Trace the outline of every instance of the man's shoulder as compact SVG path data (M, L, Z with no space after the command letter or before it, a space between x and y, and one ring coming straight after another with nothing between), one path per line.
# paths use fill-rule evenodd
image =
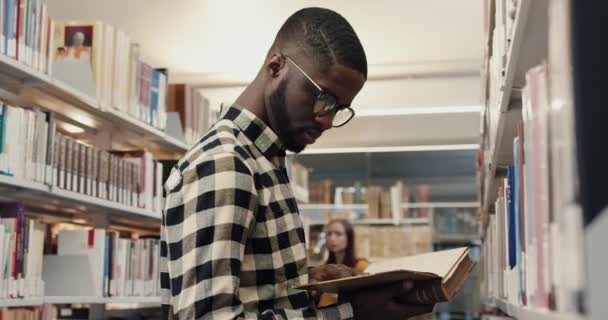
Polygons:
M177 164L177 169L182 173L189 170L194 169L200 165L208 162L227 161L233 159L247 164L252 157L245 142L242 141L241 130L230 120L223 119L217 122L186 154Z

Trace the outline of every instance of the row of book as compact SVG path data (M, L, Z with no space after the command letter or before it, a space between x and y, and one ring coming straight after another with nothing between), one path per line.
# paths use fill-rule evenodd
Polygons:
M479 235L479 224L477 218L477 209L467 208L435 208L433 216L433 221L436 228L434 231L440 235Z
M52 23L48 13L48 6L41 0L4 0L0 2L0 54L6 55L27 65L43 73L48 73L48 64L51 51L51 42L49 41L52 31Z
M67 314L61 314L58 312L58 308L53 305L44 305L42 306L31 307L9 308L4 308L0 309L0 319L5 320L46 320L69 319L75 319Z
M113 108L130 115L156 128L164 130L166 126L168 79L168 70L160 68L153 68L142 55L139 45L132 42L125 32L109 24L99 21L64 21L51 19L48 14L47 4L42 0L1 0L0 5L0 53L65 83L99 101L102 108Z
M223 106L219 109L210 105L210 102L198 88L184 84L170 84L168 90L168 95L167 112L179 114L179 121L182 127L184 139L188 145L194 145L202 136L219 118L222 112L226 111L229 106Z
M157 237L133 239L127 238L120 238L118 232L108 232L104 229L90 229L88 230L61 230L58 235L57 256L45 256L45 263L50 262L48 267L65 268L65 261L61 261L66 256L82 256L88 258L91 278L80 285L87 287L87 282L93 296L116 296L120 297L133 296L160 296L159 264L160 242ZM67 271L57 270L47 270L44 274L59 275L59 279L45 279L47 283L57 283L65 279ZM70 296L70 288L52 288L48 287L47 293Z
M430 202L431 189L429 185L425 184L410 186L401 181L397 181L395 184L388 188L373 185L365 186L357 181L353 186L345 187L337 187L335 182L331 180L312 181L309 185L309 195L311 203L330 204L334 203L338 209L341 205L362 204L368 204L368 209L360 218L375 219L412 218L422 218L429 217L430 212L430 208L422 206L419 208L409 208L406 204L413 203L426 203Z
M507 177L501 181L498 197L495 204L496 214L490 217L485 251L488 280L487 289L490 296L507 299L510 303L566 312L577 312L577 298L584 287L584 271L582 267L582 213L577 205L564 206L560 191L564 182L571 185L572 181L563 181L558 174L553 174L560 159L552 151L551 145L561 143L556 140L550 116L550 101L547 66L541 65L528 71L522 95L523 104L522 119L518 127L518 133L513 142L514 163L507 168Z
M44 295L44 283L42 275L43 257L46 228L45 224L25 218L23 205L18 203L0 203L0 299L40 297Z
M488 32L492 32L492 37L491 48L489 53L488 65L484 66L487 77L487 92L482 93L487 96L487 104L491 108L487 108L485 116L487 117L487 132L493 132L498 125L498 120L501 112L500 107L500 100L502 95L504 82L504 72L507 66L507 60L513 32L513 27L517 12L517 0L493 0L495 9L494 14L494 29ZM488 145L495 145L494 137L489 135ZM486 6L490 6L487 1Z
M80 142L60 133L57 129L54 114L36 109L28 109L2 104L0 108L0 174L12 176L18 179L42 183L62 189L135 207L145 208L160 213L162 201L162 186L163 164L153 159L151 153L143 150L125 151L105 151Z
M98 297L111 296L123 297L130 296L160 296L159 264L160 242L158 237L121 238L118 232L111 232L104 229L91 229L75 228L59 230L56 237L56 255L45 251L45 240L51 241L47 236L48 225L25 217L25 211L23 203L0 203L0 299L33 298L47 296L94 296ZM78 287L64 286L71 279L79 279Z
M354 227L355 235L355 248L359 257L373 258L406 256L429 252L433 249L432 227L428 225L384 226L369 226L357 225Z

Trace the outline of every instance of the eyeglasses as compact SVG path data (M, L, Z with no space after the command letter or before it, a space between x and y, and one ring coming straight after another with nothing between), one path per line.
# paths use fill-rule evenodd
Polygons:
M355 113L351 107L347 106L340 106L337 101L337 99L334 95L323 90L304 70L289 57L285 56L287 60L291 62L317 89L319 92L313 103L313 113L315 117L333 116L332 121L332 127L337 128L345 125L354 117Z

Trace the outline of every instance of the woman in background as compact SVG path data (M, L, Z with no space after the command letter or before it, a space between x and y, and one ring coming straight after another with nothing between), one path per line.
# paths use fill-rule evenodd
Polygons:
M355 238L354 229L351 223L344 219L335 219L326 224L325 233L326 246L329 252L329 256L327 260L324 264L343 264L354 269L358 273L363 273L370 263L366 259L356 257L355 252ZM323 307L337 303L337 294L322 293L317 307Z

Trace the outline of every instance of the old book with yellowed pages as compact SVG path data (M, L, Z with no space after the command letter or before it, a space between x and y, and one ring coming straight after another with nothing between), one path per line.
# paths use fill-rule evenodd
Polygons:
M297 287L302 289L333 293L350 292L368 287L383 285L405 280L414 280L415 286L411 293L401 298L404 302L426 304L448 301L455 295L464 283L475 264L469 256L469 248L460 248L417 255L390 259L371 264L363 275L340 279L307 284Z

